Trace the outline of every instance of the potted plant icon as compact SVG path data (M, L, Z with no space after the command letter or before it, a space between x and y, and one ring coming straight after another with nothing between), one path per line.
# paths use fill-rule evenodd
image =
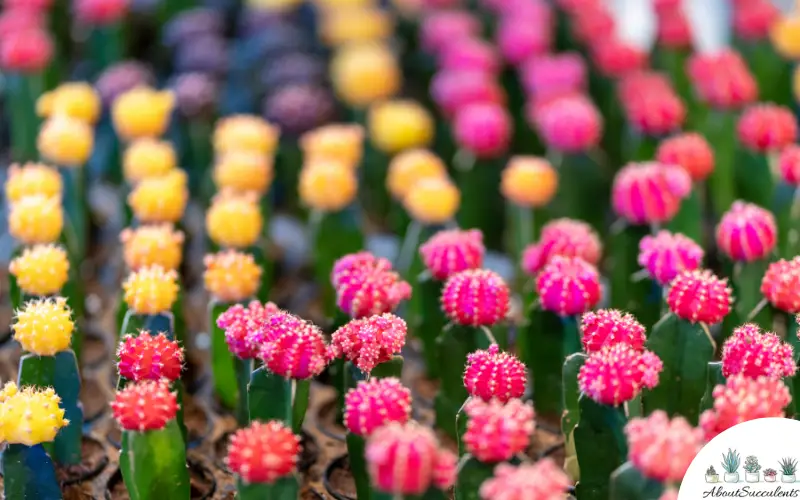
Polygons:
M766 482L775 482L777 478L777 472L775 469L769 468L764 470L764 478Z
M759 473L761 467L756 456L752 455L751 456L747 456L744 465L745 474L745 478L746 482L753 483L758 482L760 478Z
M714 467L710 466L707 470L705 476L705 481L708 483L718 483L719 481L719 476Z
M738 452L729 448L728 452L723 454L723 459L721 463L724 472L724 481L728 483L735 483L739 481L738 469L740 465L740 456Z
M792 458L784 458L779 461L782 475L781 478L781 482L788 483L794 483L796 480L795 474L796 472L798 463L796 459Z

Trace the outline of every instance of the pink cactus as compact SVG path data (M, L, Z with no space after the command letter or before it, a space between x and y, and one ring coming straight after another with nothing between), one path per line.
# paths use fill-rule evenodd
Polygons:
M571 12L571 23L572 33L575 38L587 45L599 43L614 37L616 29L616 22L613 15L609 10L605 3L592 0L591 1L575 2L582 4L575 10Z
M331 351L335 357L343 357L350 361L364 373L369 374L375 366L391 360L394 355L400 352L406 341L407 327L403 319L390 313L352 320L333 333L331 340Z
M725 385L718 385L713 389L714 404L713 408L705 411L700 417L699 427L703 430L705 440L709 441L722 432L740 423L761 418L768 418L773 417L782 418L786 415L783 410L791 402L792 398L789 390L779 378L764 377L750 378L743 375L735 375L727 379Z
M689 238L681 234L674 234L662 229L654 236L646 236L640 240L638 262L648 273L650 277L662 286L668 285L677 275L686 270L694 270L699 268L704 256L704 250L699 245Z
M441 109L445 116L452 117L461 109L471 104L490 103L504 105L506 100L505 92L497 81L495 76L476 70L449 70L438 72L432 79L430 89L432 98Z
M518 466L502 463L496 466L494 476L483 483L480 489L480 495L483 500L561 500L565 497L567 489L571 486L571 481L561 468L551 458L546 458L533 463L525 463Z
M483 235L481 231L476 229L466 230L443 230L438 232L420 246L419 252L424 264L435 280L444 281L452 275L465 270L480 268L483 264L485 249L483 242Z
M128 0L77 0L72 3L76 18L83 24L92 25L109 25L118 22L124 17L128 10Z
M507 151L513 129L513 124L510 116L504 107L493 103L476 103L464 107L456 112L454 125L454 137L459 146L479 158L493 158L501 155Z
M502 67L502 63L500 58L493 45L485 41L478 38L471 38L469 39L462 39L456 44L451 44L447 45L440 55L439 60L440 68L450 71L457 70L478 71L493 75L497 75Z
M612 309L605 309L583 314L581 321L582 342L586 353L590 354L601 350L605 347L616 344L626 344L639 351L643 351L646 339L644 326L635 319L633 315Z
M732 299L732 293L727 284L727 280L718 278L710 270L687 270L676 276L671 285L667 298L667 303L671 311L680 318L695 323L699 322L709 325L719 323L730 311Z
M619 78L631 73L645 68L648 62L648 57L647 53L632 45L612 37L604 40L596 40L597 43L592 46L592 58L600 73L607 77L614 78Z
M498 345L493 344L486 350L478 350L468 355L466 368L463 378L465 386L470 396L479 398L486 401L494 399L504 403L513 398L519 398L523 395L527 381L527 372L524 364L512 354L505 352L501 352Z
M241 359L253 359L257 357L260 346L248 338L256 332L267 318L273 314L279 312L279 308L271 301L264 304L254 300L249 303L246 307L240 304L233 305L217 318L217 326L225 331L225 339L231 352Z
M497 45L504 59L510 64L515 66L527 60L546 54L550 49L552 33L546 19L534 22L525 17L507 16L498 23L496 37ZM532 30L532 25L537 27Z
M757 83L740 54L731 50L725 50L720 52L710 53L697 53L690 58L688 62L687 72L700 99L716 109L729 110L739 109L755 101L758 95Z
M601 290L599 274L596 268L579 257L563 257L556 255L550 261L540 272L536 281L536 285L541 305L545 310L554 312L561 316L570 316L583 313L596 306L601 297Z
M411 288L409 284L401 279L399 275L391 270L391 266L388 260L376 258L365 252L361 252L343 257L336 262L332 274L332 281L337 294L337 304L340 309L354 318L358 318L392 311L404 300L408 299L411 294Z
M334 288L338 288L342 282L346 282L351 274L358 273L376 271L389 271L393 268L389 259L379 258L367 251L361 251L354 253L345 255L337 260L334 264L331 275L331 283Z
M626 344L613 344L589 355L579 372L578 379L580 390L598 403L616 406L632 399L638 395L644 387L652 389L658 384L659 375L663 368L663 364L659 357L653 353L648 351L641 352Z
M169 385L166 379L156 380L145 380L128 384L122 389L118 391L114 401L110 403L113 415L122 429L140 432L163 429L169 421L175 418L179 407L176 393L169 390Z
M773 332L763 332L756 324L745 324L735 329L732 336L725 341L722 352L722 372L725 377L741 374L751 378L766 376L779 378L793 376L796 371L792 346L784 342Z
M245 483L262 483L271 484L283 477L291 475L295 470L301 449L299 437L293 434L291 430L278 421L254 422L247 427L240 429L231 437L225 462L229 470L237 476Z
M643 80L641 85L635 85L625 90L621 97L623 107L628 121L639 133L650 136L659 137L680 129L686 117L686 107L681 99L669 85L663 88L657 84L653 86Z
M503 320L508 313L510 292L508 286L499 275L492 271L484 269L471 269L450 276L444 284L441 300L443 310L450 320L457 324L467 326L491 326Z
M458 43L462 40L476 37L480 34L481 28L480 21L468 11L460 10L446 10L430 13L424 18L420 27L420 38L423 49L429 54L438 55L445 51L449 45Z
M686 16L679 7L662 13L658 13L658 43L665 48L678 49L684 49L692 46L692 34L691 27Z
M777 227L775 219L771 212L756 205L740 201L736 201L722 217L716 229L716 242L720 250L733 260L749 262L763 259L770 255L775 248L777 241Z
M693 428L684 418L679 416L672 419L662 410L657 410L646 418L632 418L625 427L628 443L628 456L633 465L647 478L666 483L681 483L691 463L703 446L702 430Z
M796 145L789 145L783 149L780 155L778 165L780 174L783 181L790 185L795 187L800 186L800 146Z
M583 92L587 84L587 73L586 64L581 55L575 52L566 52L556 54L544 55L527 61L520 69L522 83L526 92L538 99L549 99Z
M369 436L378 428L390 422L406 423L409 419L411 414L411 392L396 378L373 378L367 381L360 381L355 388L350 389L345 396L345 403L344 424L351 433L361 436Z
M464 405L464 410L468 418L466 430L463 439L466 451L482 462L489 463L507 461L517 454L526 450L530 443L530 437L534 429L534 411L531 404L523 402L519 399L512 399L504 404L496 400L487 402L480 399L471 399Z
M737 37L746 40L763 40L769 36L770 30L781 14L775 4L768 0L751 0L743 2L733 2L733 21L734 31Z
M682 200L688 196L691 190L691 179L685 171L655 162L630 163L618 172L614 180L612 191L612 204L616 213L624 218L631 224L643 224L662 223L670 220L678 213Z
M596 232L586 222L563 218L550 221L542 229L539 242L528 246L524 251L522 258L522 269L530 275L536 276L547 263L556 255L564 257L580 257L588 263L596 266L600 261L602 249L600 240Z
M445 449L441 449L437 455L433 466L432 477L432 482L435 487L445 492L454 485L457 475L457 458L455 454Z
M782 259L771 264L768 268L763 278L761 286L761 292L770 303L776 308L791 314L795 314L800 313L800 257L796 257L789 261Z
M119 375L126 379L135 381L146 380L159 380L163 378L173 381L179 378L183 367L184 356L182 348L174 341L168 339L164 334L152 335L145 331L141 331L138 336L126 335L123 339L117 351Z
M540 108L533 118L537 128L547 146L563 153L579 153L587 151L597 146L602 134L602 117L597 109L589 99L583 96L570 96L557 99Z
M668 138L660 143L656 152L656 160L663 164L680 166L689 174L693 181L697 182L705 180L714 170L714 152L705 137L697 133L683 133Z
M793 111L785 107L770 103L763 103L754 105L745 110L738 122L738 137L742 144L754 151L762 153L778 152L796 141L798 133L798 126Z
M272 328L268 337L270 341L264 344L259 352L259 356L270 371L285 378L298 379L307 379L319 375L327 365L330 358L329 350L319 329L310 323L305 323L297 327ZM273 315L268 321L274 321L277 315Z

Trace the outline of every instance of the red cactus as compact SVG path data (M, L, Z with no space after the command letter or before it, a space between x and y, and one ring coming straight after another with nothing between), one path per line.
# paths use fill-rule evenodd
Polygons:
M493 344L486 350L478 350L468 355L466 368L463 379L469 395L487 401L494 398L503 403L513 398L519 398L523 395L527 381L527 372L524 364L512 354L501 352L498 345Z
M361 436L369 436L377 429L390 422L406 423L409 419L411 414L411 392L396 378L386 378L380 379L374 378L367 381L361 381L345 395L344 424L351 433Z
M601 290L598 272L596 268L579 257L563 257L556 255L550 261L542 270L538 276L536 283L539 299L543 309L554 312L561 316L570 316L580 314L594 307L599 301L601 297Z
M517 399L512 399L504 404L496 400L486 402L479 399L470 399L465 406L464 410L468 417L467 427L463 439L466 451L482 462L492 463L508 460L518 453L523 452L529 445L531 435L534 429L534 411L532 406ZM497 431L502 428L502 432Z
M758 94L757 84L746 63L739 53L730 50L715 53L697 53L690 58L688 62L687 72L700 99L716 109L738 109L755 101Z
M744 2L734 2L733 15L733 21L734 31L737 37L746 40L761 40L767 38L773 25L780 16L780 12L776 6L769 0L751 0Z
M536 127L547 146L564 153L580 153L591 149L597 145L602 134L602 116L594 104L586 97L578 95L559 98L539 108L534 116L527 118L536 124Z
M768 268L761 283L761 292L773 306L780 310L795 314L800 313L800 257L796 257L789 261L782 259L773 263Z
M592 58L599 71L605 76L613 78L619 78L631 73L642 69L647 65L648 59L648 54L636 47L613 37L603 40L596 40L597 43L592 46Z
M76 17L83 23L91 25L109 25L120 21L123 16L127 13L128 7L128 0L76 0L73 4Z
M249 303L246 307L240 304L233 305L217 318L217 326L225 330L225 339L231 352L241 359L255 359L261 346L252 336L257 334L264 321L272 315L280 311L274 303L270 302L263 304L254 300Z
M777 227L775 219L771 212L753 204L737 201L731 207L722 217L716 229L716 241L720 250L733 260L749 262L766 258L775 248L777 241Z
M363 373L369 374L375 366L391 360L394 355L400 352L406 341L407 327L403 319L390 313L352 320L333 333L331 340L331 349L334 356L338 357L342 356L349 361L353 362Z
M666 139L660 143L656 152L656 160L663 164L680 166L689 174L693 181L703 181L710 175L714 168L714 152L705 137L696 133L683 133Z
M628 443L628 458L645 477L665 483L681 483L691 463L703 446L702 431L694 428L681 416L670 419L664 411L658 410L646 418L633 418L625 427Z
M658 74L646 73L633 73L620 82L619 92L621 102L629 123L642 134L656 137L665 135L680 128L686 116L686 108L667 80Z
M550 221L542 229L539 242L528 246L524 251L522 258L522 268L528 274L534 276L556 255L564 257L580 257L589 264L597 265L601 257L601 242L596 232L587 224L581 221L563 218Z
M699 268L704 256L704 250L691 239L681 234L675 234L662 230L654 236L646 236L640 240L638 262L648 273L650 277L663 286L668 285L677 275L686 270L694 270Z
M450 276L444 284L441 300L444 312L454 323L469 326L490 326L503 320L508 313L510 291L507 285L499 275L492 271L484 269L470 269Z
M452 487L455 482L457 475L457 458L455 454L445 449L441 449L436 458L433 467L432 483L438 489L445 491Z
M586 45L591 45L596 43L600 43L615 36L616 26L616 22L613 15L603 1L602 3L595 0L589 1L577 1L576 4L581 4L574 10L570 10L571 14L571 25L573 36Z
M183 351L177 342L169 340L164 334L152 335L145 331L141 331L138 336L126 335L123 339L117 351L119 375L125 379L137 381L144 380L157 380L165 378L171 381L178 379L182 370L184 358Z
M688 196L691 189L691 179L685 171L655 162L630 163L618 172L614 180L612 191L612 204L615 212L632 224L641 224L660 223L668 221L678 213L682 200Z
M784 182L792 186L797 187L800 183L800 146L796 145L789 145L783 149L780 155L778 164L780 174Z
M722 352L722 372L725 377L742 374L750 378L766 376L779 378L793 376L796 371L792 346L784 342L773 332L763 332L756 324L745 324L735 329L732 336L725 341Z
M294 472L300 451L300 439L288 428L278 421L254 422L247 427L239 430L231 437L225 462L228 469L246 483L265 483L270 484L283 477L288 476Z
M659 374L663 367L662 361L654 353L647 351L641 352L626 344L616 344L608 346L590 355L580 370L578 377L580 390L598 403L615 406L630 400L637 396L644 387L653 388L658 384Z
M663 12L658 12L658 41L661 46L668 48L681 49L691 47L692 43L692 34L691 27L687 18L680 8L677 8Z
M719 323L730 311L732 296L731 290L727 285L727 280L720 279L707 270L687 270L678 275L673 281L667 297L667 302L670 310L680 318L694 323L701 322L709 325Z
M442 282L452 275L465 270L478 268L482 267L485 250L483 243L483 235L481 231L474 229L469 230L441 230L420 246L419 252L423 262L434 278Z
M151 380L129 383L125 388L117 392L115 399L110 405L112 409L114 417L122 428L126 430L141 432L163 429L166 424L176 416L178 409L177 397L176 393L170 391L166 380L155 381Z
M495 468L494 477L487 480L481 485L480 493L482 500L560 500L564 498L567 490L571 485L571 481L561 468L551 458L546 458L533 463L525 463L518 466L502 463Z
M639 351L643 351L646 340L644 326L635 319L633 315L612 309L605 309L594 312L586 312L581 319L582 342L585 352L592 354L607 346L621 343L626 344Z
M498 74L502 66L502 62L493 45L486 41L477 38L461 39L458 44L449 44L441 53L439 59L440 68L449 71L478 71L494 75Z
M762 153L777 152L796 141L798 133L798 126L793 111L785 107L770 103L754 105L745 110L739 119L737 128L739 140L748 148L754 151Z
M332 272L332 282L336 290L338 307L352 317L357 318L389 312L395 309L400 302L409 298L411 294L411 288L409 284L401 279L397 273L392 271L390 263L385 259L379 259L366 252L361 252L345 256L337 261Z
M382 492L406 495L416 495L424 493L432 483L434 472L433 467L440 453L437 441L432 431L413 422L404 424L390 423L377 429L370 437L366 446L365 455L372 484Z
M325 369L330 357L329 350L318 327L287 314L283 315L279 313L271 316L261 334L264 341L258 354L269 370L282 377L296 379L307 379L318 375Z
M41 72L49 63L52 58L54 49L52 40L48 33L42 28L28 28L14 31L4 34L0 48L0 66L7 71L29 74Z
M513 128L513 124L510 116L504 107L494 103L476 103L463 107L456 112L454 124L454 138L460 147L470 152L479 158L492 158L502 155L508 148Z

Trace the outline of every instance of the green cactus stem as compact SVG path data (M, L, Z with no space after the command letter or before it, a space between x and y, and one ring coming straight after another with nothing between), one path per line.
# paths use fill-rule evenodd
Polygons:
M762 280L770 263L768 258L751 262L738 262L734 264L732 280L733 292L735 298L734 309L738 325L747 322L755 323L767 330L772 330L772 312L770 308L764 307L766 303L760 290Z
M388 216L391 200L386 188L386 182L389 164L391 159L388 154L375 148L369 140L364 145L363 157L361 161L362 186L361 195L365 209L373 216L382 221Z
M646 478L628 461L614 471L611 476L610 500L658 500L664 492L664 485L658 481Z
M759 99L765 102L774 102L779 103L792 102L793 98L791 83L793 66L791 62L784 59L774 48L768 39L755 41L746 41L739 40L736 45L743 55L752 71L758 85L759 93Z
M437 339L447 323L441 307L440 298L442 293L443 283L433 278L427 271L419 275L418 285L412 297L412 305L416 305L417 315L414 333L421 342L427 377L433 380L438 379L440 370L437 351Z
M270 484L262 483L245 483L239 479L237 483L238 498L241 500L295 500L300 497L300 485L296 477L291 476L279 479L274 483Z
M459 464L457 479L455 487L455 500L482 500L479 491L483 482L493 477L496 463L484 463L468 454L463 456Z
M366 441L364 437L348 432L346 436L346 442L350 469L355 482L356 492L356 498L360 500L371 500L372 496L372 490L369 477L367 471L367 466L365 454Z
M561 216L582 220L590 224L600 235L604 235L607 229L606 214L596 208L600 206L607 206L610 198L611 184L611 174L604 163L599 157L600 151L588 153L571 154L549 151L547 157L557 171L561 181L555 198L551 203L554 212Z
M0 455L4 484L5 499L61 500L62 496L54 465L45 449L41 444L29 447L21 444L8 444Z
M738 117L738 113L727 111L708 110L704 122L700 124L698 132L705 136L714 149L715 159L715 167L708 180L711 205L717 218L726 212L737 198L737 190L735 174L736 152L736 125Z
M556 416L561 414L562 406L562 369L564 360L563 351L563 337L562 330L563 324L559 316L554 313L542 310L538 303L532 298L525 321L517 340L517 349L521 358L529 369L531 380L529 384L533 391L533 401L537 413L545 415Z
M638 162L651 161L656 155L657 147L662 138L646 135L631 129L630 124L626 128L626 137L623 138L622 150L625 151L626 159L631 162Z
M700 405L700 413L713 407L714 403L713 390L717 385L723 385L726 383L726 379L722 374L722 363L718 361L712 361L707 364L706 369L706 387Z
M622 406L616 407L599 404L583 394L579 399L580 421L574 429L574 439L578 462L581 471L580 480L576 486L576 496L582 500L608 500L610 491L610 476L627 458L627 443L624 434L624 427L627 422Z
M580 417L580 410L579 401L581 392L578 383L578 373L588 357L583 353L576 353L569 356L565 361L563 367L563 391L564 397L563 408L564 408L561 420L561 426L565 439L565 445L566 453L565 464L571 464L571 470L576 472L575 478L579 473L575 452L573 431L578 424Z
M10 113L10 122L14 126L10 127L11 137L11 150L13 161L20 162L36 161L38 157L37 141L40 119L36 112L36 100L45 91L45 85L42 73L30 74L11 73L6 75L7 95L7 103Z
M125 41L124 34L124 27L123 23L112 23L114 24L92 26L90 30L88 43L91 56L90 59L94 64L94 70L97 75L105 69L119 61L123 58Z
M68 425L60 430L52 444L46 442L45 446L59 465L75 465L81 463L81 453L82 427L84 415L82 405L79 397L81 384L81 380L75 353L69 349L58 353L53 356L39 356L32 354L26 354L21 358L18 376L18 386L34 386L38 388L53 387L56 393L61 399L61 406L65 411L64 417L70 421Z
M544 211L528 207L521 206L507 200L506 205L506 214L507 226L505 246L512 258L514 262L520 262L524 251L526 247L535 242L546 215ZM520 289L523 284L524 274L519 273L519 279L518 286Z
M778 232L777 239L778 248L780 257L787 259L791 259L796 255L800 254L800 190L782 181L776 185L771 208L776 220Z
M659 379L659 384L649 392L643 399L645 413L649 414L656 410L665 410L669 416L682 415L694 426L698 422L700 403L704 395L707 376L707 365L713 358L716 346L706 326L701 323L693 324L679 318L671 313L667 313L653 328L647 341L647 347L663 361L664 368Z
M83 166L69 166L59 167L64 188L62 201L65 215L64 233L71 266L77 269L85 259L89 241L89 222L86 188L87 171Z
M262 366L252 372L246 394L250 421L264 421L277 420L283 422L296 433L300 433L309 402L310 390L310 379L302 380L286 379L271 372L266 367Z
M704 224L703 211L704 198L702 195L705 189L705 184L697 183L690 192L687 198L682 201L679 211L667 225L667 228L674 233L680 233L690 238L702 246L703 244L703 222Z
M644 236L648 235L650 231L648 227L627 225L623 220L619 220L612 226L608 250L610 260L611 302L612 307L631 312L645 325L652 325L656 323L661 315L662 293L660 288L648 279L634 279L641 268L638 263L639 243Z
M126 311L122 319L119 331L120 338L127 334L134 335L138 335L141 330L156 333L162 333L170 340L176 340L175 336L174 317L171 311L152 315L139 315L126 308Z
M179 426L175 420L171 420L163 429L140 432L124 430L122 434L120 458L120 467L125 485L132 500L158 500L168 498L185 499L190 497L190 486L189 471L187 467L185 446Z
M213 298L209 303L208 309L209 319L209 327L211 334L211 363L214 393L225 408L236 410L238 423L243 424L247 421L247 405L245 396L240 398L241 380L246 377L249 381L250 374L242 372L249 369L242 365L236 366L235 357L230 351L226 342L224 330L217 326L217 318L235 303L220 302ZM245 306L250 300L240 302Z
M503 235L505 219L505 206L504 201L498 189L487 189L487 186L499 186L501 181L501 174L506 160L502 158L490 159L477 159L470 153L464 150L459 150L453 160L456 171L456 180L463 199L468 200L481 200L481 203L462 203L459 208L457 218L460 227L480 229L484 236L484 240L487 247L495 250L503 250Z

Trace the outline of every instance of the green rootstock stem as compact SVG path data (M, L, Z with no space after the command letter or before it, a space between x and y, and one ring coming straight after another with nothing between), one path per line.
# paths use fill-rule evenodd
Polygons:
M212 299L209 304L209 327L211 334L211 363L214 392L223 406L229 409L238 409L237 418L243 418L243 407L238 406L240 398L238 377L234 361L234 356L230 351L226 342L224 330L217 325L217 318L235 303L223 303Z
M600 162L596 154L589 153L575 154L563 154L555 152L549 152L548 157L553 165L557 170L561 180L556 197L551 204L554 216L575 218L589 223L600 235L604 235L607 229L606 216L604 210L598 210L598 206L607 206L610 200L611 182L611 174Z
M242 426L246 426L249 422L250 418L249 411L249 394L248 387L253 369L253 359L241 359L234 356L233 362L237 380L237 385L239 398L237 402L236 413L237 422Z
M691 83L685 70L686 66L686 62L690 53L689 49L674 49L670 48L656 47L656 53L654 59L654 64L669 75L671 81L680 96L692 96L693 92ZM688 105L690 118L692 115L692 100L690 97Z
M252 372L247 390L247 397L250 420L257 420L261 421L276 420L282 421L296 433L301 431L309 402L310 390L310 380L301 380L285 379L271 372L263 366Z
M555 314L541 309L535 302L530 307L524 324L517 339L518 352L529 370L532 378L533 400L537 413L545 415L556 416L561 414L562 406L562 393L563 339L561 319Z
M36 112L36 100L44 91L43 74L9 74L6 76L7 90L6 103L9 107L11 128L10 127L12 159L17 162L35 161L38 157L37 139L40 120Z
M769 208L772 206L778 176L778 172L773 173L770 167L770 158L766 155L746 150L740 145L736 155L735 173L738 198Z
M708 362L706 369L706 382L705 391L701 400L699 410L700 413L713 407L714 402L713 393L713 389L718 385L723 385L726 383L726 379L722 374L722 363L718 361Z
M253 256L255 262L262 270L262 274L257 294L257 298L263 303L268 301L273 282L273 277L274 267L273 260L268 257L268 244L266 240L255 245L248 250L248 253ZM269 206L269 199L263 198L261 203L263 216L265 221L269 220L268 216ZM268 234L269 228L269 224L265 224L264 232Z
M415 293L418 297L418 312L415 324L414 333L421 342L427 377L435 381L439 376L439 371L437 347L437 339L445 326L446 320L440 304L440 300L443 284L426 273L426 275L420 277Z
M136 336L143 331L149 332L150 334L155 335L163 333L169 340L175 340L174 329L174 318L171 311L152 315L141 315L135 314L132 310L126 309L120 328L120 337L128 334Z
M12 499L61 500L62 496L54 465L49 456L42 445L29 446L18 444L8 444L0 456L4 482L4 490L5 498Z
M63 166L59 169L64 187L63 194L63 205L66 218L64 230L71 265L77 268L84 262L89 242L90 225L86 192L86 169L82 166Z
M715 157L715 167L708 180L709 186L711 203L717 218L727 211L736 198L736 182L734 165L736 161L736 126L737 114L730 112L710 111L707 116L699 131L706 137L714 149Z
M460 227L467 229L475 228L482 230L486 247L496 250L503 250L504 214L505 208L503 199L498 189L505 160L500 158L496 159L477 159L469 153L462 150L457 153L453 161L456 169L456 178L463 200L480 200L480 203L461 203L458 211L457 218Z
M455 489L455 500L479 500L482 498L479 493L480 488L483 482L493 477L494 473L495 463L484 463L469 455L465 455L459 464L458 474Z
M95 129L95 137L93 153L86 166L89 170L93 178L101 177L115 185L120 185L122 178L121 155L121 145L113 126L110 112L106 111L102 115ZM123 214L130 210L126 202L127 194L120 195L120 204ZM125 220L124 227L129 227L129 220Z
M296 139L282 136L280 145L275 158L276 184L279 188L280 197L279 204L289 210L290 212L298 214L303 212L298 199L297 188L299 181L299 173L301 170L303 162L303 156Z
M767 330L772 330L772 312L770 308L764 307L762 303L764 299L760 291L761 284L764 275L770 263L768 259L750 262L738 262L734 264L734 270L732 279L733 291L735 299L734 310L738 324L749 322L755 323Z
M18 376L18 386L34 386L41 389L48 387L52 387L61 399L60 407L66 411L64 417L71 422L59 431L53 443L47 443L46 446L51 453L54 460L61 465L75 465L81 463L81 443L82 437L83 411L79 396L80 392L81 380L76 358L73 351L69 350L58 353L53 356L39 356L32 354L26 354L21 358Z
M270 484L260 483L253 483L249 484L237 479L237 484L238 498L241 500L295 500L300 498L300 485L297 478L293 476L278 479L275 483Z
M89 44L91 59L95 66L95 72L99 74L102 71L122 59L124 55L124 28L122 23L118 23L102 26L95 26L90 30L89 37Z
M365 457L365 447L366 443L364 437L348 432L346 436L346 442L350 469L355 482L356 492L356 498L359 500L371 500L372 492L369 476L367 470L367 465Z
M699 185L694 187L687 198L682 201L679 211L667 225L667 228L674 233L680 233L690 238L702 246L704 244L702 226L704 221L703 212L703 200L702 193L704 189L704 185Z
M783 182L779 182L776 186L773 198L772 211L775 216L778 229L778 248L780 257L787 259L791 259L796 255L800 254L800 197L800 190Z
M797 322L794 314L781 313L785 315L786 325L786 341L793 347L794 359L796 365L800 360L800 338L798 338L798 331L800 327ZM800 413L800 402L796 401L796 398L800 397L800 373L796 373L794 377L785 380L792 389L792 401L790 405L794 407L795 417ZM787 417L789 415L787 410Z
M628 461L614 471L611 476L610 500L658 500L664 492L664 485L658 481L646 478Z
M577 459L575 455L574 437L573 432L580 419L580 410L579 401L581 393L578 382L578 373L588 357L583 353L574 353L565 360L563 367L563 412L561 420L561 426L565 439L566 448L565 467L573 472L576 479L579 474Z
M661 308L662 296L661 289L648 280L634 280L632 276L639 271L640 267L638 263L639 247L639 241L651 231L646 226L632 226L619 221L612 226L609 244L610 261L611 307L632 312L642 324L649 326L655 324L661 316Z
M582 500L608 500L610 487L609 482L611 473L624 462L627 455L627 444L623 429L627 421L622 407L603 406L584 395L579 400L580 420L574 431L575 446L581 473L580 480L576 486L576 496Z
M396 261L395 268L399 274L405 278L410 279L411 269L418 252L418 249L420 245L422 236L425 231L425 226L417 221L412 221L409 225L402 242L398 256Z
M645 413L649 414L657 410L665 410L670 417L682 415L694 426L698 422L700 403L705 391L707 364L712 360L716 347L705 326L699 323L692 324L669 313L654 326L647 341L647 347L663 361L664 368L660 375L658 385L646 394L643 399Z
M386 187L386 181L390 159L389 155L377 149L368 141L364 147L362 163L359 170L362 180L361 196L365 207L371 217L376 217L380 221L384 221L388 215L391 204L391 200Z
M484 332L480 329L450 324L437 339L441 383L434 404L436 415L436 427L447 433L452 439L456 440L458 435L456 427L456 416L468 395L463 383L463 373L465 368L467 355L479 349L486 349L491 343Z
M124 430L121 438L120 467L125 485L132 500L158 500L168 498L185 499L190 497L190 486L189 473L186 463L186 452L182 434L176 421L172 420L161 430L139 432Z
M642 135L642 133L631 129L630 124L626 128L626 137L623 139L622 150L625 151L626 160L630 162L635 162L652 161L655 155L660 139L652 136Z
M769 40L765 39L754 42L742 42L736 44L739 49L746 59L758 84L759 98L762 102L774 102L779 103L792 101L792 63L782 58L774 49Z
M205 117L199 117L185 121L184 134L186 141L186 146L184 150L182 165L187 165L191 191L193 193L199 193L204 207L208 206L210 199L213 194L213 181L211 177L213 153L212 146L213 121Z

